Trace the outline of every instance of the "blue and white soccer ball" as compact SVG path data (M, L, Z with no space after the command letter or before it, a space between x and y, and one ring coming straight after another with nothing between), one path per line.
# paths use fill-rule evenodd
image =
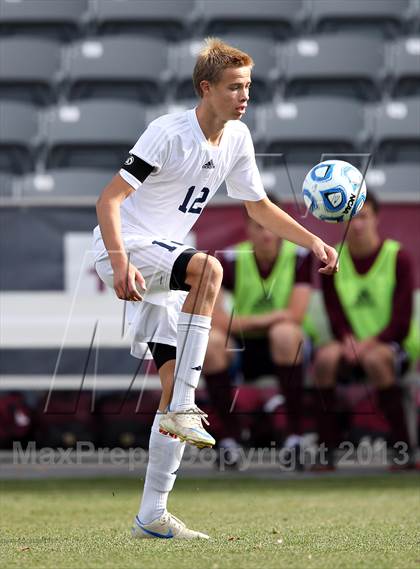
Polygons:
M366 184L360 171L348 162L337 160L328 160L320 163L312 168L305 177L302 190L305 204L311 213L319 219L328 222L341 222L349 220L361 210L366 198Z

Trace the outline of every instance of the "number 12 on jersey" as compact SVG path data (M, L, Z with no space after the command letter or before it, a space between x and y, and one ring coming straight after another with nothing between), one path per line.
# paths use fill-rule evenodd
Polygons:
M189 208L188 207L190 201L192 197L193 193L195 189L195 186L191 186L188 190L185 198L181 205L178 208L181 212L186 213L200 214L204 206L197 206L197 204L204 204L208 196L210 191L208 187L203 187L201 191L199 196L195 199Z

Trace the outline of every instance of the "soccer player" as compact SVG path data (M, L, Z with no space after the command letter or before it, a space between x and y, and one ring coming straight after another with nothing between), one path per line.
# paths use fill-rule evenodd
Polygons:
M301 417L302 408L305 347L309 346L303 327L309 324L305 319L310 300L312 281L312 257L307 249L299 248L293 243L282 239L271 231L247 216L247 240L223 252L220 257L223 270L222 289L215 307L204 368L207 389L212 406L220 419L223 435L219 442L219 448L228 464L233 465L238 461L239 454L238 450L239 426L235 413L231 411L233 397L233 384L230 370L235 354L235 348L240 348L240 369L246 382L262 375L276 375L286 400L287 419L285 447L299 454L302 430ZM227 313L224 306L224 290L232 294L232 319ZM274 197L269 196L272 203L277 203ZM299 459L295 464L300 468ZM235 372L239 370L235 362Z
M350 223L346 241L340 254L340 272L329 279L322 277L323 296L335 340L317 351L314 364L314 377L322 402L319 406L318 419L319 442L324 444L328 450L326 464L317 464L315 468L321 470L334 469L334 449L337 443L335 419L335 384L338 376L359 378L365 374L377 390L378 403L391 428L391 440L395 453L395 465L409 466L413 464L401 393L398 380L411 361L415 361L419 351L419 328L412 321L414 282L413 265L410 257L397 241L381 238L378 232L378 219L379 203L371 190L362 210Z
M186 441L199 447L211 446L216 442L203 426L206 416L195 404L195 394L207 347L212 312L222 279L222 268L217 259L182 243L221 183L226 180L229 196L243 201L250 217L279 236L311 250L325 265L320 271L329 274L337 270L337 252L307 230L267 199L256 164L252 140L248 129L239 119L245 114L249 96L253 61L247 54L216 39L208 39L197 59L193 74L193 84L201 100L197 108L161 117L153 121L135 144L120 171L103 191L97 202L98 227L93 231L97 253L95 266L100 277L113 288L119 299L139 304L133 323L135 334L132 351L139 353L139 344L147 342L158 368L162 386L162 398L153 424L149 445L149 460L141 504L132 535L145 538L208 538L205 534L191 530L166 510L168 495L173 486Z

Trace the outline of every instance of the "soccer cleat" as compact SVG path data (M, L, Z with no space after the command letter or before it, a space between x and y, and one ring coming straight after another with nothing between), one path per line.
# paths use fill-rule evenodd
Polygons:
M183 522L165 510L161 517L148 524L144 524L139 520L138 515L134 518L134 525L131 530L133 538L146 539L156 538L161 539L209 539L209 536L203 533L189 529Z
M189 443L199 448L212 447L217 441L203 428L202 421L209 425L206 414L196 406L194 406L184 411L174 412L169 411L162 415L160 422L160 428L173 435L176 435L181 441Z

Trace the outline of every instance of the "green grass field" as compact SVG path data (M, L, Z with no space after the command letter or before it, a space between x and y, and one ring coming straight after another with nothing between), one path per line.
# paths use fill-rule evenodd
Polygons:
M340 478L325 478L285 481L241 479L222 479L178 480L168 508L192 527L209 533L212 538L209 542L187 542L172 540L132 541L128 530L138 505L140 482L129 479L61 480L0 482L0 566L10 568L141 568L193 569L254 568L338 569L344 568L407 569L420 567L419 523L420 519L419 475L399 474L374 477Z

